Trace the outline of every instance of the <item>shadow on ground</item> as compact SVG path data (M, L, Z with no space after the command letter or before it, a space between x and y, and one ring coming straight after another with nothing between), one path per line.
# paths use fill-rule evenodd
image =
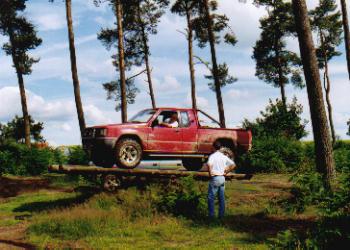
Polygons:
M273 216L269 216L259 213L255 214L249 215L242 214L230 215L226 216L223 220L212 220L206 219L199 221L193 221L193 227L205 227L209 228L220 227L224 227L231 230L235 232L246 233L249 235L245 240L250 243L257 243L266 242L266 239L276 237L278 233L287 230L293 230L301 232L305 232L309 229L315 227L316 223L316 217L294 218L283 217Z
M74 197L68 198L64 198L51 201L36 202L26 203L18 207L13 210L15 212L39 212L47 210L64 208L73 206L74 205L82 204L83 203L91 197L101 192L101 189L96 187L91 187L85 186L87 187L79 187L73 190L80 195L78 195Z

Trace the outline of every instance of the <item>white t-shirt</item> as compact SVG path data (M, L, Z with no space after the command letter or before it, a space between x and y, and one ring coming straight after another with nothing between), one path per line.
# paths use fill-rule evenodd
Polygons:
M177 121L173 121L175 122L169 123L169 125L173 128L177 128L179 125Z
M216 152L210 155L208 161L208 165L210 165L212 170L211 173L213 175L220 175L218 176L224 175L225 171L226 168L232 165L235 165L234 161L232 160L222 153L218 151L216 151Z

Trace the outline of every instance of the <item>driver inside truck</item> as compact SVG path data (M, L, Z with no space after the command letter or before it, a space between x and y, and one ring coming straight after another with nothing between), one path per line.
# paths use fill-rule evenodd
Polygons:
M165 121L159 124L162 126L170 128L175 128L179 127L179 122L178 115L175 111L171 116L170 118L165 119Z

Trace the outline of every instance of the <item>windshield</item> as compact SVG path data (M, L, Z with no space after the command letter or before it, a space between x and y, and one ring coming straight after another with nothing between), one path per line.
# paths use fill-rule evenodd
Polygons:
M139 123L144 123L148 122L151 117L155 114L156 110L150 109L145 110L141 111L131 118L128 122Z

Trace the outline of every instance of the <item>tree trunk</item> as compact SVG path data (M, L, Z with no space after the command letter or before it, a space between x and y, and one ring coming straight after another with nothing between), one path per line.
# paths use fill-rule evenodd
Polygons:
M115 8L117 20L118 43L118 51L119 63L120 83L121 105L121 119L123 123L127 122L127 109L126 88L125 68L124 51L124 38L123 34L122 15L122 5L121 0L116 0L116 4Z
M30 130L30 122L27 105L26 95L25 90L23 77L22 73L17 70L17 67L19 66L14 66L16 67L18 80L20 93L22 109L23 116L24 122L25 141L25 143L29 148L31 147Z
M328 64L328 60L326 52L324 46L324 36L321 30L318 32L320 33L321 49L323 54L324 62L324 88L326 95L326 100L328 112L328 117L331 131L332 141L332 145L334 146L336 142L336 136L333 121L332 107L330 99L330 90L331 86L329 76Z
M316 164L317 169L324 177L325 183L327 187L331 187L331 180L334 175L334 163L327 119L324 104L322 89L316 55L311 30L306 3L305 0L292 0L293 7L299 42L300 52L302 59L307 88L310 110L315 144Z
M9 34L10 43L12 47L12 58L14 66L15 67L18 80L20 94L22 111L24 123L24 127L25 143L29 149L31 147L30 130L30 123L28 110L26 96L22 71L18 61L17 62L16 56L14 52L15 45L12 31L10 31Z
M344 35L345 40L344 41L345 45L347 62L347 65L349 77L350 80L350 35L348 17L347 8L346 4L346 0L340 0L341 4L342 12L342 19L343 23Z
M336 137L334 125L333 120L332 105L330 99L330 81L328 71L328 69L326 69L324 75L324 87L326 95L326 100L328 112L328 117L331 131L332 141L333 148L336 142Z
M77 70L76 54L75 49L74 37L73 24L72 17L71 0L67 0L65 1L66 5L66 15L68 31L69 45L70 55L71 65L71 69L74 91L75 101L78 118L81 136L82 138L86 126L85 121L83 108L80 93L80 85Z
M218 74L218 68L216 56L215 43L215 39L212 24L213 26L213 21L211 16L210 13L208 0L204 0L204 3L205 13L207 21L207 25L209 40L211 53L213 70L212 71L213 76L214 80L216 96L218 109L220 124L222 128L226 128L225 119L224 109L221 90L221 87Z
M139 22L141 26L142 32L142 40L144 48L144 53L145 63L146 67L147 79L149 86L149 92L151 99L152 104L152 108L155 109L156 107L156 105L154 93L152 79L151 75L151 71L149 63L149 49L148 42L145 30L145 27L141 17L140 8L139 4L138 7L138 14Z
M195 71L193 61L193 30L191 22L191 16L189 11L186 12L186 13L188 29L188 38L187 36L188 42L188 52L189 56L188 60L190 73L191 86L191 90L192 108L197 111L196 92L195 73Z

